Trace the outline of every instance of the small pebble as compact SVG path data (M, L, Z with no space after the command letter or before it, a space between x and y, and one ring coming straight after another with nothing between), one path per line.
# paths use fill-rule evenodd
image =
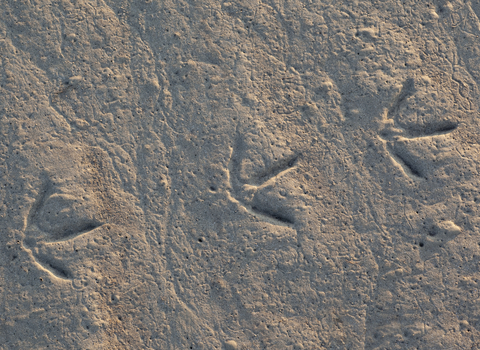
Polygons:
M237 350L238 348L237 342L233 340L229 340L225 342L225 349L228 350Z

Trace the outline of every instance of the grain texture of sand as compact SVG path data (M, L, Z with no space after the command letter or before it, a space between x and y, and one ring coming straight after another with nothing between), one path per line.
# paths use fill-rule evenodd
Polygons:
M204 0L1 0L0 5L0 349L223 349L227 350L294 349L480 349L480 176L480 1L346 0L236 0L232 2Z

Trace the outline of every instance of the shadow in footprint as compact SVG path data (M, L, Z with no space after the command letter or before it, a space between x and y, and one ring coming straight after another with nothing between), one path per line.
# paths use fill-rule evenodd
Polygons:
M72 279L73 277L71 271L67 268L59 261L50 257L44 256L38 256L38 255L34 258L36 258L37 262L38 263L45 269L49 271L58 278L67 279Z
M414 180L418 180L427 179L429 170L428 161L425 155L417 156L422 152L416 152L414 143L435 138L442 135L446 135L456 130L460 124L456 121L451 119L446 119L450 114L437 116L433 115L431 116L441 120L422 119L421 122L412 117L407 114L417 115L417 107L415 100L417 93L422 93L422 87L417 87L416 82L414 78L409 78L404 83L401 90L397 96L392 102L383 119L384 127L379 133L380 138L386 143L387 150L391 158L404 170L405 174ZM424 116L423 111L420 115ZM430 109L434 111L435 107ZM407 115L403 115L404 111ZM433 102L426 102L428 104Z
M103 223L96 219L93 212L88 206L89 203L69 194L61 193L57 193L55 186L47 179L44 184L39 196L33 205L27 218L27 225L24 243L25 248L30 249L37 263L58 278L67 279L72 279L72 272L65 266L63 262L45 253L46 249L50 244L68 241L87 233L103 225Z
M277 225L288 226L292 226L295 222L293 215L287 209L272 205L264 201L255 200L257 192L273 181L275 179L281 177L294 168L299 156L299 153L275 162L258 174L251 174L248 181L242 180L240 176L241 170L241 160L240 150L245 147L240 136L238 135L233 149L231 155L229 169L231 186L233 190L233 197L239 202L252 214L263 220L268 221Z

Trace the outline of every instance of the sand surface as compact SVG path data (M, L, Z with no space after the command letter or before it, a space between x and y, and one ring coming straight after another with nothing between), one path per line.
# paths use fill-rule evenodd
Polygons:
M236 0L229 2L205 0L0 0L0 349L205 349L243 350L278 349L480 349L480 222L478 217L480 201L480 1L356 0Z

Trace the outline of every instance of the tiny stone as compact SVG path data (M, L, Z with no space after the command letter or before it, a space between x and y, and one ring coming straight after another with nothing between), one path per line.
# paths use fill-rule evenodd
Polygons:
M225 349L228 350L237 350L238 348L237 342L233 340L229 340L225 342Z

